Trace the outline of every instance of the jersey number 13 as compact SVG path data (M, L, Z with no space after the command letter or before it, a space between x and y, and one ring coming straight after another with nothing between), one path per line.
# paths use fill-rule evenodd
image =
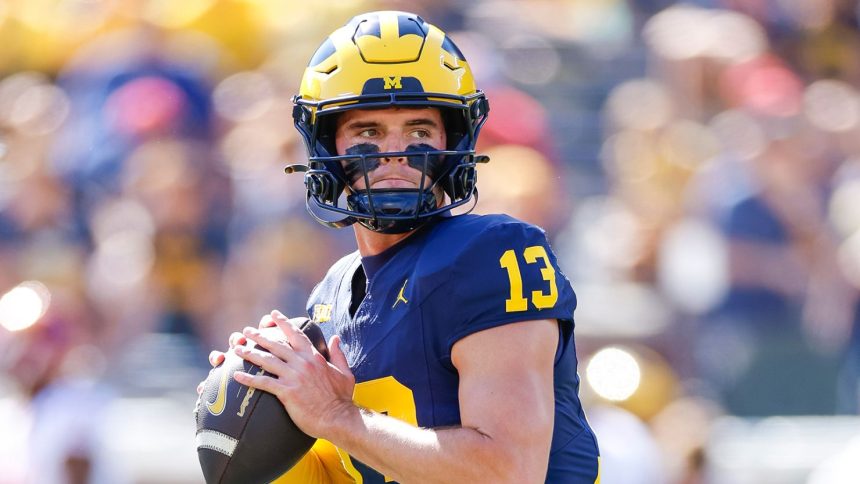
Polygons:
M542 290L531 290L531 302L538 309L552 308L557 303L558 295L555 270L550 261L546 249L541 245L527 247L523 252L522 256L527 264L533 264L540 261L543 267L540 269L543 280L547 282L546 292ZM504 252L500 259L500 267L507 270L510 286L510 296L505 302L506 312L519 312L528 310L528 300L525 296L523 289L523 282L518 258L516 252L512 249Z

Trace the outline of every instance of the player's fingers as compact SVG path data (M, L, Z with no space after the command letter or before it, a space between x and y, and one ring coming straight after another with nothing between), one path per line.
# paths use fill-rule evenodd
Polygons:
M277 325L276 324L275 322L272 318L271 314L265 314L261 319L258 325L259 328L273 327Z
M237 347L233 350L237 355L250 362L260 367L270 373L277 375L284 375L288 367L284 360L281 359L269 352L265 352L254 348L242 347Z
M351 374L351 370L348 363L345 355L340 347L341 338L337 335L333 335L330 339L328 345L330 358L329 362L345 374Z
M247 340L244 335L240 332L232 332L228 339L228 344L230 348L240 345L244 345L247 344Z
M250 374L240 371L233 372L233 378L238 382L243 385L256 388L273 394L277 396L282 389L282 385L275 378L261 374L258 375Z
M242 331L247 337L261 347L267 350L283 361L287 361L297 358L296 354L287 341L282 338L282 335L274 331L265 331L255 328L247 327Z
M216 367L223 363L225 356L224 352L216 351L211 351L208 357L209 362L212 367Z
M277 310L272 311L272 318L284 334L289 344L296 352L309 355L313 353L313 347L309 339L299 328L298 324L301 324L305 318L297 318L289 319Z

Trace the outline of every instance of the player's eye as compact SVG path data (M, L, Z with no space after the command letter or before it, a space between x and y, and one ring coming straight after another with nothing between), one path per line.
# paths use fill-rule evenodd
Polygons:
M359 137L374 137L378 135L379 133L377 129L373 128L369 128L361 131L358 134Z
M418 130L415 130L410 133L411 137L416 138L425 139L430 137L430 132L426 130L422 129Z

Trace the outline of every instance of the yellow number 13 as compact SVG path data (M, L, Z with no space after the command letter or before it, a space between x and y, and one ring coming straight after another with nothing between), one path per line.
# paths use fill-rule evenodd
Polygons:
M555 271L543 246L528 246L522 254L527 264L535 264L539 258L543 261L543 267L541 273L544 280L548 282L549 288L549 294L539 291L532 291L531 300L535 307L539 309L551 308L556 304L558 297ZM507 270L510 284L510 298L505 301L506 307L506 312L513 312L526 311L528 307L528 300L524 297L522 278L518 261L514 250L506 250L500 259L500 266Z

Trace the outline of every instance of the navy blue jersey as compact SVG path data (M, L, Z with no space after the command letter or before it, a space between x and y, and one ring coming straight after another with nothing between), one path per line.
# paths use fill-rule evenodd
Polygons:
M344 257L334 265L309 297L308 314L320 324L327 336L336 333L342 338L343 348L356 379L355 403L423 427L459 426L458 373L451 361L452 346L459 340L475 332L514 322L543 319L558 319L560 336L554 374L556 411L547 482L593 484L597 475L597 443L586 421L578 396L577 362L573 336L573 313L577 302L573 290L561 271L541 229L502 215L446 217L429 224L382 254L362 259L357 252ZM364 483L384 482L382 475L341 453L349 473L361 473ZM353 276L362 268L367 278L366 294L351 316Z

